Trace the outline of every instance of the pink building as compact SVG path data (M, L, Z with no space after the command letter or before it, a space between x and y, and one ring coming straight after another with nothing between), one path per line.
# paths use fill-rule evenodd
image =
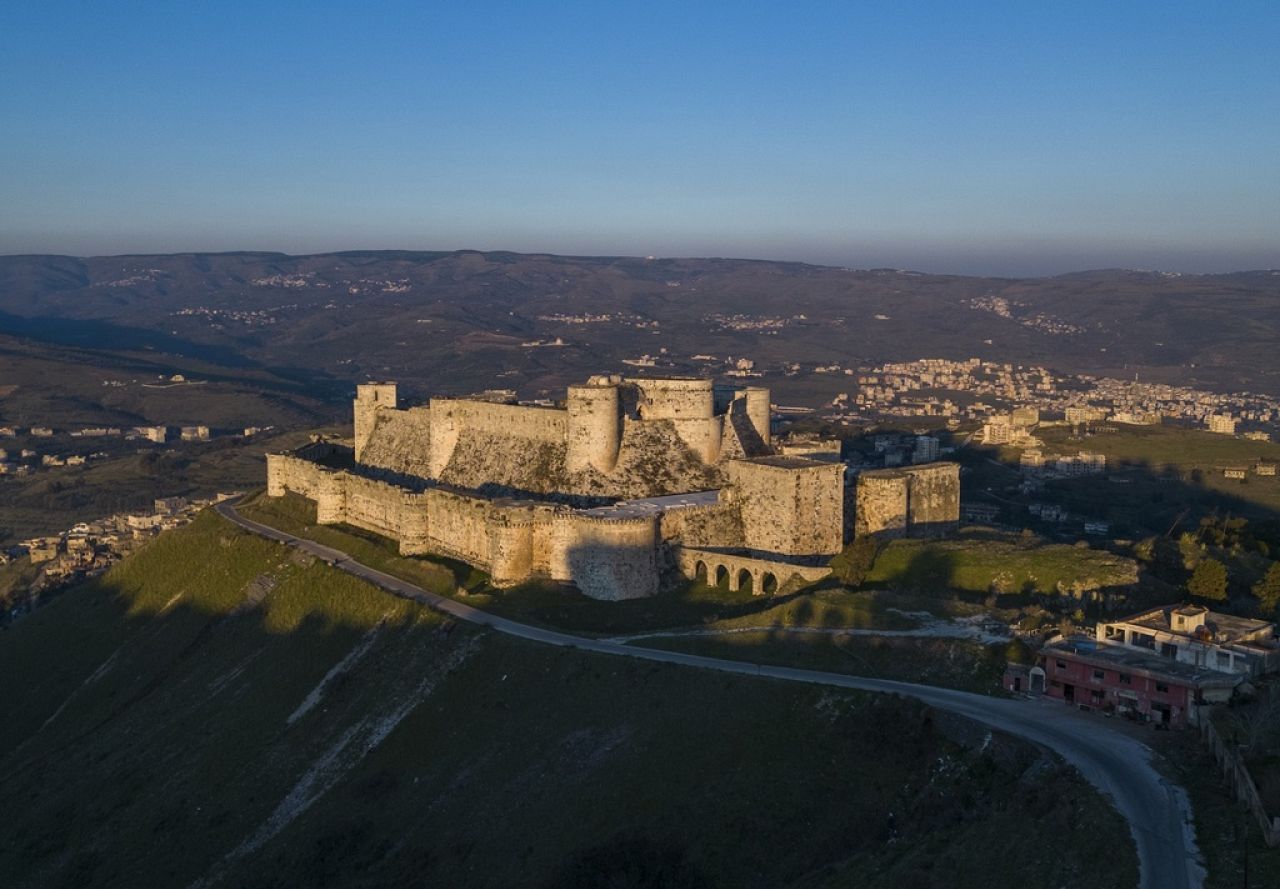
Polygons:
M1193 705L1226 702L1243 676L1180 663L1172 659L1088 638L1070 638L1048 645L1040 653L1035 667L1029 668L1012 665L1006 673L1004 685L1009 691L1042 693L1080 707L1133 716L1171 727L1187 725Z

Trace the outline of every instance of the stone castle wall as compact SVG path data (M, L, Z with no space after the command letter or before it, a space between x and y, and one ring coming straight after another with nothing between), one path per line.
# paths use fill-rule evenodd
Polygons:
M628 378L625 382L638 390L637 408L640 418L654 420L705 420L715 415L714 382L708 379L690 379L672 378L660 379Z
M397 385L393 383L365 383L357 386L357 396L354 406L354 441L357 460L359 460L373 430L377 414L381 410L395 410L397 403Z
M432 543L429 537L427 495L407 490L388 483L358 476L346 471L328 468L312 461L290 455L268 454L268 496L281 496L290 491L316 502L317 522L324 524L346 523L398 540L402 554L420 554L430 551Z
M878 534L887 537L905 537L907 525L909 476L895 470L862 472L856 480L856 502L855 535Z
M455 557L486 570L489 566L490 550L488 523L490 501L441 488L427 490L427 508L431 542L437 552Z
M959 464L951 462L938 462L905 469L911 479L909 492L908 515L908 531L913 536L940 536L952 532L958 527L960 501Z
M567 429L565 468L569 474L592 470L609 474L616 466L621 445L623 415L619 390L616 385L569 386L566 399Z
M741 514L738 504L730 501L721 501L711 505L684 508L663 513L660 519L659 532L662 540L671 544L696 547L730 548L740 546L744 536Z
M857 477L855 535L876 534L888 537L917 536L933 536L949 533L957 527L959 519L959 465L951 462L939 462L925 465L863 472Z
M496 501L440 487L418 492L290 455L268 455L268 495L282 496L289 491L316 501L318 523L349 524L399 541L402 554L434 553L458 558L489 573L496 586L507 586L541 575L576 583L585 595L605 599L635 598L655 594L658 581L657 563L658 527L657 517L629 518L599 518L549 504L524 501Z
M799 458L767 457L753 460L735 461L728 465L728 473L741 513L745 546L751 549L786 555L827 555L839 552L842 546L843 508L843 465L824 464Z
M714 382L706 379L627 379L627 383L634 386L638 391L637 408L639 419L646 421L669 421L683 442L705 463L712 464L719 458L724 426L722 417L715 415Z
M357 435L355 460L362 464L403 474L427 477L430 468L429 459L431 444L431 409L424 407L415 407L404 410L386 409L356 410L357 419L364 413L366 431L363 436Z
M656 517L622 518L600 518L579 513L564 512L556 515L553 523L551 575L554 579L572 580L585 595L595 599L616 600L647 597L657 594L659 580L658 561L658 522Z
M432 399L430 405L432 420L429 466L431 478L441 478L462 435L491 436L507 440L509 451L516 451L522 444L533 443L563 447L567 439L568 419L566 411L533 406L498 404L468 400Z
M716 391L709 379L629 379L596 376L586 385L569 387L565 409L495 403L464 399L432 399L428 407L398 409L395 383L361 384L354 404L356 460L363 465L467 488L502 488L510 492L547 493L633 498L717 487L723 482L718 466L729 460L769 454L769 392L761 387ZM725 413L717 413L717 396Z

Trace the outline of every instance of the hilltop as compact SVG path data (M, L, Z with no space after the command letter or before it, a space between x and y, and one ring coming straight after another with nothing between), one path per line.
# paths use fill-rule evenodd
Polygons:
M8 814L0 868L15 886L173 885L178 886L358 885L545 886L842 886L1133 885L1136 867L1124 824L1078 777L1033 748L906 700L766 682L535 646L459 625L238 529L207 512L188 528L165 534L97 581L73 590L9 629L0 640L0 672L16 679L0 707L0 804ZM1033 836L1023 829L1030 819L1045 827Z

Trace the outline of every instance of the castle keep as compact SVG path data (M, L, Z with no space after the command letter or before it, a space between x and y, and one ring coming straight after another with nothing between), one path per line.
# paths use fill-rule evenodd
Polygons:
M394 382L359 385L354 405L354 448L320 441L292 453L268 455L268 495L299 494L316 502L318 522L351 524L396 539L405 554L436 553L455 557L488 572L496 585L512 585L536 576L572 582L588 596L603 599L637 598L657 593L659 574L667 568L760 593L774 591L794 578L815 579L826 574L826 561L842 547L843 465L775 454L771 439L769 390L759 387L719 387L704 379L635 379L600 375L569 389L562 407L546 407L471 399L435 398L424 406L400 408Z

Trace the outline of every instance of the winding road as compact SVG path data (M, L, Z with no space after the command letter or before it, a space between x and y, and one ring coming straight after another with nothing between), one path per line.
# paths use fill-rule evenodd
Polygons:
M926 685L771 665L765 665L641 647L607 639L594 639L520 623L439 595L351 559L346 553L245 518L235 510L235 501L225 501L214 507L219 514L246 530L293 546L396 595L414 600L455 618L536 643L703 669L789 681L908 696L1034 742L1058 753L1110 799L1129 824L1140 863L1140 889L1202 889L1204 873L1195 842L1190 805L1184 790L1161 776L1151 763L1152 751L1138 740L1110 727L1100 719L1053 702L997 698Z

